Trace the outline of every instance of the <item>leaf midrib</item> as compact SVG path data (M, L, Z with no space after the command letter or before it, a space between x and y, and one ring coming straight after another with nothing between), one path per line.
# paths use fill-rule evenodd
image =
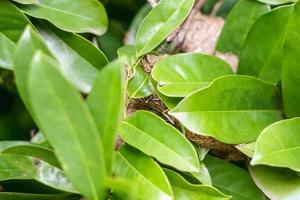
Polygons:
M84 161L85 155L84 149L82 149L82 143L81 145L80 140L77 136L77 134L74 134L76 131L75 127L73 127L72 123L69 118L70 117L67 117L67 119L69 126L72 131L71 132L75 139L79 145L76 145L80 147L81 148L78 148L82 162L85 167L85 171L87 171L87 176L90 182L90 185L92 189L95 200L99 200L96 190L96 189L93 183L92 173L87 163L89 163ZM62 109L61 110L66 114L65 116L69 116L62 103L58 97L60 93L56 93L55 90L55 89L52 84L48 84L50 85L49 87L52 94L54 94L50 96L52 96L57 99L58 99L58 103ZM48 78L46 79L48 83L51 83L52 81L52 80ZM46 77L48 77L47 75ZM80 105L81 107L81 104Z
M163 143L154 137L152 137L148 134L142 130L136 127L125 121L122 123L126 124L132 128L137 130L143 134L147 137L150 138L158 143L170 152L173 152L176 156L180 160L185 163L190 163L188 164L194 167L192 168L196 168L198 167L194 166L194 164L189 162L188 160L183 159L181 158L186 156L187 155L182 155L178 153L168 146L163 144ZM187 167L190 168L190 166Z

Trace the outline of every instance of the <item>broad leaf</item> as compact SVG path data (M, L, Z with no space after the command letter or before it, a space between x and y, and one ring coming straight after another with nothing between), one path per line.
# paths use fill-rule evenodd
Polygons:
M31 4L36 3L39 1L37 0L12 0L18 3L25 4Z
M30 26L27 26L22 35L18 43L17 47L15 51L14 60L14 71L17 88L22 99L25 105L30 112L33 118L34 118L33 114L29 105L28 87L28 80L30 68L30 64L34 55L37 50L44 51L42 52L50 56L50 53L40 37L39 36Z
M210 156L207 156L204 161L211 175L213 184L216 187L221 191L228 195L230 195L233 197L232 200L264 200L266 199L262 192L256 186L248 172L226 161L221 160Z
M296 0L256 0L258 1L266 4L273 5L278 5L290 3L297 2Z
M130 45L126 45L118 49L118 54L119 58L124 59L125 65L129 66L134 67L133 72L134 72L128 83L127 91L128 93L129 98L142 98L151 95L153 92L153 90L150 85L151 85L150 78L148 74L144 71L142 65L140 64L136 64L136 62L139 62L136 56L135 46Z
M123 146L120 151L116 153L116 157L115 174L120 177L138 181L138 192L137 192L139 199L146 200L169 200L173 199L173 193L169 182L164 172L156 162L151 158L134 148L129 146Z
M264 166L256 166L250 168L250 173L256 184L270 199L275 200L295 200L299 198L300 194L300 178L299 174L287 169L279 168L275 168Z
M48 44L52 41L58 43L59 41L66 45L65 48L68 49L63 51L67 52L67 50L69 50L74 54L78 54L78 57L87 61L89 65L91 65L97 69L99 70L103 68L108 62L108 60L104 53L91 42L78 34L65 32L58 29L53 26L49 25L51 24L42 23L39 27L38 25L38 30L41 31L41 35L50 49L54 52L56 52L55 49L64 49L62 48L58 48L60 47L57 43L56 45L52 44ZM58 56L56 56L58 60L62 60L57 54L59 53L53 53L53 54Z
M209 85L211 81L218 77L226 75L232 74L229 64L218 58L213 56L195 53L193 54L179 54L168 57L162 60L155 64L152 73L153 78L157 81L159 86L158 89L161 93L167 96L176 97L183 97L195 91L205 87Z
M128 94L130 98L142 98L150 95L154 92L153 91L150 84L150 79L149 75L145 72L140 64L136 66L134 76L129 80L128 87Z
M91 43L82 37L78 35L61 31L57 29L51 29L48 27L44 26L37 29L43 38L49 50L52 54L58 61L60 65L61 70L72 84L79 90L85 93L89 93L91 89L95 79L98 71L97 69L101 69L108 62L107 59L102 52L101 52Z
M121 119L123 111L124 103L124 91L125 73L122 65L120 61L115 61L105 67L98 73L97 78L90 94L87 99L88 105L97 125L100 135L102 139L105 154L107 169L110 171L112 163L112 155L115 147L115 143L117 128Z
M188 96L173 109L170 114L179 120L186 128L195 133L206 136L211 136L225 143L234 144L249 143L255 141L260 132L267 126L278 120L282 119L281 103L278 89L274 86L266 82L252 77L236 75L231 75L216 79L210 86Z
M158 85L156 81L152 78L151 77L151 82L153 87L154 87L155 92L159 98L165 105L168 109L172 109L176 107L176 106L182 99L183 98L177 97L169 97L163 94L157 89L158 87Z
M30 68L29 85L28 89L30 98L30 105L36 118L37 124L57 154L57 156L61 162L66 174L76 189L90 199L101 200L105 195L105 183L104 179L106 175L104 155L100 136L98 132L97 127L89 111L87 106L80 95L72 87L59 72L57 65L54 61L40 52L37 52L34 57Z
M244 45L241 52L239 65L238 70L238 74L245 74L259 77L260 78L271 82L275 84L281 79L281 66L282 52L284 39L286 27L291 13L293 9L293 7L289 5L287 6L277 8L266 14L262 16L258 19L250 30Z
M186 181L185 179L175 172L167 169L164 170L172 186L172 187L175 197L176 200L197 200L201 199L210 200L227 200L231 199L231 197L224 194L219 191L213 187L212 186L204 185L198 185L192 184Z
M107 182L108 189L109 188L113 190L112 199L115 200L119 199L121 200L125 199L128 200L135 200L136 195L137 197L138 188L139 186L137 181L135 181L118 177L109 177L106 182Z
M11 180L35 180L43 184L56 189L68 192L76 193L72 186L67 179L63 171L53 166L52 166L45 162L36 158L33 158L21 155L1 154L0 157L0 181Z
M4 192L0 192L0 199L11 200L21 200L19 199L26 200L78 200L78 196L65 194L36 194L22 193Z
M1 24L0 28L0 32L14 42L17 42L23 31L28 24L32 24L30 22L22 12L15 6L10 2L7 0L1 0L0 3L0 24Z
M43 0L39 0L32 4L19 4L18 6L22 11L31 16L38 18L45 19L49 21L59 28L66 31L83 33L84 32L89 32L97 35L101 35L106 32L108 22L106 12L104 6L99 1L91 0L71 0L59 1Z
M0 31L0 68L11 69L13 68L13 57L16 46L17 45L3 34Z
M280 167L285 167L300 172L300 160L299 156L300 152L300 118L295 118L293 119L280 121L271 125L265 129L263 131L256 141L256 147L254 156L251 162L252 165L256 165L260 164L273 166Z
M285 114L289 118L300 116L300 95L298 86L300 85L300 70L299 66L300 58L299 59L300 50L299 46L300 42L300 36L297 31L300 25L300 4L299 2L294 5L294 9L288 25L286 33L286 37L284 47L284 54L282 64L282 89L284 109Z
M160 162L167 165L171 166L179 170L190 172L199 172L200 164L195 150L191 143L184 137L185 136L172 126L168 124L162 119L154 114L146 111L137 111L126 119L121 125L120 131L120 135L124 141L140 150L146 154L152 156Z
M27 142L23 141L0 141L0 152L2 153L13 154L24 155L37 158L47 162L48 163L54 166L59 167L60 167L60 164L57 159L55 155L53 150L47 147Z
M194 3L194 0L161 0L157 6L145 17L138 30L136 37L136 46L137 56L139 57L153 50L170 34L183 22L188 15Z
M218 51L225 52L231 52L236 54L240 54L239 53L244 43L248 33L250 29L256 20L262 15L270 10L270 8L268 5L260 3L255 0L241 0L237 2L237 3L231 11L229 15L226 20L226 22L222 31L216 47Z
M253 143L245 144L236 145L235 148L236 148L244 154L251 158L252 158L255 152L255 148L256 144L254 141Z

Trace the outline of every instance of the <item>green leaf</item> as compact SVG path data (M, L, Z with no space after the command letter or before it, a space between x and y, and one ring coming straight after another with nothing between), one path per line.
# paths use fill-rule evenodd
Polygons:
M118 54L119 58L123 59L125 63L125 65L130 66L135 66L133 70L134 70L133 76L129 79L127 90L129 98L142 98L150 95L153 93L153 89L151 88L151 84L149 75L144 71L142 65L140 64L135 64L140 61L136 58L136 53L135 46L131 45L127 45L118 49Z
M225 52L231 52L237 54L239 54L242 47L246 39L248 33L250 29L256 20L262 15L270 10L270 8L268 5L260 3L255 0L241 0L237 2L237 3L231 11L226 20L226 22L220 36L216 47L218 51Z
M151 78L151 82L154 88L155 92L159 98L165 105L168 109L171 109L175 108L178 103L183 99L179 97L169 97L161 93L157 88L158 88L157 83L153 78Z
M91 42L85 38L78 34L73 33L69 33L56 28L46 23L42 23L39 27L38 25L39 30L45 34L41 34L51 50L55 50L54 48L52 49L49 41L53 40L53 42L58 42L58 39L68 47L65 48L70 49L71 53L73 49L75 54L76 52L77 53L79 57L85 60L91 65L95 67L95 68L99 70L103 68L107 63L108 65L108 60L104 53ZM58 53L54 53L55 56Z
M299 174L287 169L279 168L275 168L264 166L257 166L253 167L250 167L250 172L252 177L256 184L265 194L267 196L271 199L278 200L295 200L299 198L300 194L300 178Z
M273 5L279 5L284 4L298 2L295 0L256 0L258 1L266 4Z
M82 37L78 35L71 33L64 32L54 28L51 29L46 26L37 28L47 46L50 51L60 64L60 68L63 73L74 86L79 90L85 93L89 93L95 80L98 69L101 69L104 65L108 63L107 59L104 54L97 49L94 45Z
M115 61L105 67L98 73L97 78L90 94L87 100L88 105L96 123L102 140L105 153L106 163L108 171L111 171L112 155L114 151L117 128L122 118L124 103L124 97L125 73L122 65L120 61Z
M30 64L34 55L37 50L39 50L48 55L51 55L46 46L43 42L39 35L29 26L27 26L22 35L17 45L15 52L13 66L14 64L14 72L17 88L22 99L26 107L29 111L33 118L34 118L33 114L29 105L28 86L28 80L30 68Z
M38 0L12 0L18 3L25 4L33 4L38 2Z
M139 57L147 53L148 53L154 49L170 34L183 22L188 15L194 3L194 0L161 0L159 3L144 19L138 30L136 37L136 46L137 56Z
M284 54L282 64L282 89L284 109L285 115L289 118L300 116L300 95L298 87L300 84L300 72L299 63L300 59L298 55L300 54L299 43L300 45L300 36L297 31L300 24L300 4L299 2L294 5L294 9L287 27L286 36L284 47Z
M212 186L204 185L198 185L192 184L186 181L185 179L175 172L167 169L164 170L172 186L176 200L197 200L201 199L210 200L227 200L231 199L231 197L224 194L219 191L213 187Z
M254 141L253 143L245 144L236 145L235 148L236 148L244 154L251 158L252 158L255 152L255 148L256 144Z
M122 200L126 199L127 200L135 200L136 195L137 197L138 188L139 186L137 181L133 181L131 180L118 177L112 177L114 178L109 177L108 179L107 177L107 184L109 188L113 190L112 199L114 200L118 199Z
M57 159L53 150L44 146L39 145L28 142L22 141L0 141L0 152L2 153L13 154L24 155L37 158L47 162L48 163L56 167L60 167L60 163Z
M0 28L0 32L14 42L17 42L23 31L28 24L32 24L30 22L22 12L15 6L10 2L7 0L1 0L0 3L0 24L1 24Z
M200 168L199 172L195 172L189 173L201 183L208 185L212 185L212 183L210 175L208 170L204 163L201 162L200 164Z
M108 22L107 15L104 7L101 2L94 0L73 0L57 1L41 0L29 5L23 4L19 4L18 6L22 11L31 16L47 20L59 28L66 31L79 33L88 32L98 35L102 35L106 31Z
M141 98L146 97L152 94L153 92L152 88L151 87L150 79L149 75L145 72L140 64L138 64L135 68L135 72L133 77L129 80L128 87L128 94L130 98Z
M0 154L0 181L11 180L35 180L43 184L56 189L61 190L66 192L77 193L67 179L63 171L53 166L52 166L45 162L36 158L33 158L21 155L4 154Z
M256 142L255 154L251 162L252 165L256 165L260 164L278 167L285 167L300 172L300 160L299 156L300 152L300 118L296 118L288 120L283 120L273 124L264 129L258 138Z
M265 14L258 19L250 30L241 52L239 65L238 70L238 74L245 74L249 75L256 76L267 81L277 84L281 78L281 64L283 44L285 36L286 28L290 16L293 9L291 5L280 7L275 9L270 12ZM261 45L263 40L263 45Z
M34 194L22 193L4 192L0 192L0 199L11 200L21 200L19 199L26 200L77 200L79 199L78 196L71 195L67 194Z
M218 58L213 56L195 53L190 54L179 54L168 57L162 60L155 64L153 68L152 73L153 78L157 81L159 86L158 89L161 93L167 96L176 97L184 97L193 92L209 85L211 81L220 76L232 74L232 70L228 64L222 60Z
M31 64L29 76L29 91L30 103L38 125L41 130L55 151L68 177L76 189L87 197L94 200L100 200L104 198L105 194L105 179L106 173L103 149L100 136L98 132L97 127L89 111L87 106L81 96L72 87L59 72L57 65L54 61L40 52L37 52L35 55Z
M220 141L231 144L249 143L255 141L260 132L267 126L278 120L282 119L282 115L280 97L278 89L273 85L258 79L252 77L237 75L229 75L215 80L210 86L188 96L169 113L176 118L189 130L197 134L214 137Z
M160 162L167 165L171 166L179 170L189 172L199 172L200 164L195 150L191 143L184 137L185 136L172 126L156 115L146 111L137 111L126 119L121 125L120 131L120 135L125 142L135 147L143 152L148 155L152 156Z
M249 173L241 168L234 165L226 161L215 158L211 156L207 156L204 161L211 175L212 179L213 185L226 194L233 196L232 200L264 200L266 199L262 192L259 190L253 181Z
M173 193L169 182L164 172L156 162L151 158L134 148L127 145L122 147L120 151L116 153L116 159L115 172L116 176L122 177L127 179L134 180L138 181L138 199L147 200L169 200L173 199Z
M13 57L16 46L17 45L3 34L0 31L0 67L11 70L13 67Z

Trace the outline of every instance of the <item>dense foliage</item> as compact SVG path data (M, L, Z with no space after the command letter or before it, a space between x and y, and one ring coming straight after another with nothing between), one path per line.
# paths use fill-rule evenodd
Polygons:
M300 73L300 3L289 0L206 0L165 0L145 2L141 1L55 0L0 0L0 196L0 200L102 200L106 199L177 200L300 200L300 194ZM188 39L188 32L194 28L193 19L200 16L202 29L192 33L200 39ZM198 50L189 50L191 45L207 43L207 49L197 46ZM235 63L230 61L229 57L236 59ZM208 31L210 25L213 31Z

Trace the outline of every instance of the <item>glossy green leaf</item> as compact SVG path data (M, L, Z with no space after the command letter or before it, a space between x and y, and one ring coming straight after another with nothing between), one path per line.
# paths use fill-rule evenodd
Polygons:
M32 116L34 118L33 114L29 105L28 86L28 80L30 68L30 64L34 55L37 50L44 51L42 52L50 56L50 53L40 37L31 27L27 26L18 43L17 47L15 51L14 60L14 73L16 81L17 88L22 99L25 105L30 112Z
M300 50L299 46L300 42L300 36L297 31L300 24L300 4L299 2L294 5L294 9L287 27L285 42L284 47L284 52L282 64L282 89L284 109L285 115L289 118L300 116L300 95L298 86L300 85L300 70L299 66L300 58L299 59Z
M101 35L106 32L108 22L106 12L104 6L99 1L93 0L68 0L62 1L40 0L35 3L29 5L24 4L17 5L22 11L31 16L38 18L45 19L49 21L59 28L66 31L82 33L85 32L89 32L97 35Z
M172 109L176 107L176 106L182 99L183 98L177 97L169 97L163 94L157 89L158 87L158 85L156 81L152 78L151 77L151 82L153 87L155 91L155 92L159 98L165 105L168 109Z
M249 143L255 141L260 132L267 126L278 120L282 119L281 103L278 89L273 85L258 79L252 77L237 75L230 75L216 79L209 87L198 91L188 96L169 113L176 118L189 130L197 134L214 137L220 141L231 144Z
M62 60L57 54L57 50L61 50L65 52L68 50L73 53L74 54L78 54L78 57L87 61L89 65L93 66L99 70L103 68L108 62L108 60L104 53L91 42L85 38L78 34L73 33L69 33L56 28L46 23L41 23L38 27L39 32L40 30L41 35L50 49L52 50L54 55L57 55L57 60ZM51 42L56 43L60 42L59 41L66 45L65 47L67 50L65 50L57 44L51 44Z
M258 187L264 192L266 196L273 200L297 200L300 195L300 178L299 174L287 169L279 168L275 168L264 166L257 166L253 167L250 167L250 172L253 179Z
M98 73L97 78L90 94L87 100L91 113L94 118L101 136L105 153L106 162L107 168L110 171L112 163L112 155L115 147L115 143L117 128L120 122L123 113L124 101L124 96L125 74L124 69L120 61L115 61L105 67Z
M9 180L35 180L43 184L56 189L68 192L76 193L69 181L67 179L63 171L53 166L52 166L45 162L36 158L33 158L21 155L4 154L0 154L0 181Z
M38 28L38 30L45 42L47 46L50 51L60 64L60 68L63 73L74 86L79 90L85 93L89 93L96 78L96 75L98 71L97 69L101 69L108 61L104 54L97 49L94 45L82 37L78 35L61 31L57 29Z
M87 106L80 95L72 87L59 72L57 65L54 61L40 52L37 52L32 61L29 79L29 88L30 104L39 127L46 137L49 142L55 150L65 172L68 177L76 189L87 197L94 200L101 200L105 195L105 183L104 178L106 174L104 155L100 136L98 132L96 124L91 115Z
M0 152L2 153L13 154L24 155L37 158L47 162L48 163L54 166L59 167L60 167L60 164L57 159L53 150L44 146L39 145L28 142L22 141L0 141Z
M129 98L142 98L150 95L153 93L153 89L151 88L151 84L149 75L144 71L142 66L141 64L137 64L135 63L139 61L136 57L136 53L135 46L131 45L127 45L118 49L118 57L125 60L125 65L132 66L136 65L135 66L133 70L134 72L128 83L127 91L128 93Z
M208 185L212 185L212 182L211 177L207 168L204 163L201 162L200 164L200 168L199 172L195 172L189 173L201 183Z
M256 144L254 141L253 143L245 144L236 145L235 147L244 154L251 158L252 158L255 152L255 148Z
M23 31L28 24L32 24L30 22L22 12L15 6L10 2L7 0L1 0L0 3L0 32L14 42L17 42Z
M167 165L171 166L179 170L190 172L199 172L200 164L195 150L191 143L184 137L185 136L172 126L156 115L146 111L137 111L126 119L121 125L120 131L120 135L125 142L135 147L143 152L148 155L152 156L160 162Z
M246 39L248 33L250 29L256 20L262 15L270 10L270 8L268 5L260 3L255 0L239 0L229 14L227 18L216 47L218 51L225 52L229 52L239 54L242 47Z
M138 199L147 200L169 200L173 199L173 193L169 182L164 172L156 162L151 158L134 148L129 146L123 146L120 151L116 153L116 158L115 173L117 176L132 180L138 181Z
M78 196L63 194L34 194L22 193L4 192L0 192L0 199L7 200L21 200L19 199L26 200L78 200L79 198Z
M137 56L139 57L153 50L170 34L183 22L188 15L193 5L194 0L161 0L157 6L145 17L138 30L136 37L136 46Z
M232 200L264 200L266 199L262 192L257 188L250 175L247 171L228 162L209 156L207 156L204 161L211 175L213 184L216 187L221 191L228 195L230 195L233 197Z
M241 74L252 75L271 82L277 84L281 77L281 66L282 52L285 33L286 28L291 13L294 8L290 5L287 6L279 7L266 14L265 14L258 19L250 30L240 55L240 60L238 69L238 73Z
M179 54L168 57L162 60L155 64L153 68L152 73L153 78L157 81L159 86L158 89L161 93L167 96L176 97L184 97L193 92L209 85L211 81L221 76L233 74L229 64L218 58L213 56L195 53L191 54Z
M16 46L17 45L3 34L0 31L0 68L11 69L13 68L13 56Z
M128 94L130 98L142 98L150 95L154 92L153 91L151 87L151 84L149 75L145 72L140 64L136 66L134 75L130 80L128 84Z
M38 0L12 0L18 3L25 4L33 4L38 2Z
M266 4L273 5L279 5L284 4L298 2L295 0L256 0L258 1Z
M300 160L299 156L300 152L300 118L295 118L293 119L280 121L269 126L261 133L256 142L255 154L251 162L252 165L256 165L260 164L273 166L278 167L285 167L300 172Z
M139 186L137 181L135 181L118 177L110 177L108 178L107 179L107 185L112 191L112 199L115 200L119 199L120 200L126 199L127 200L135 200L138 193L138 188Z
M231 199L231 197L224 194L219 191L213 187L212 186L204 185L195 185L188 182L185 179L175 172L167 169L164 170L172 186L176 200L197 200L201 199L206 200L227 200Z

